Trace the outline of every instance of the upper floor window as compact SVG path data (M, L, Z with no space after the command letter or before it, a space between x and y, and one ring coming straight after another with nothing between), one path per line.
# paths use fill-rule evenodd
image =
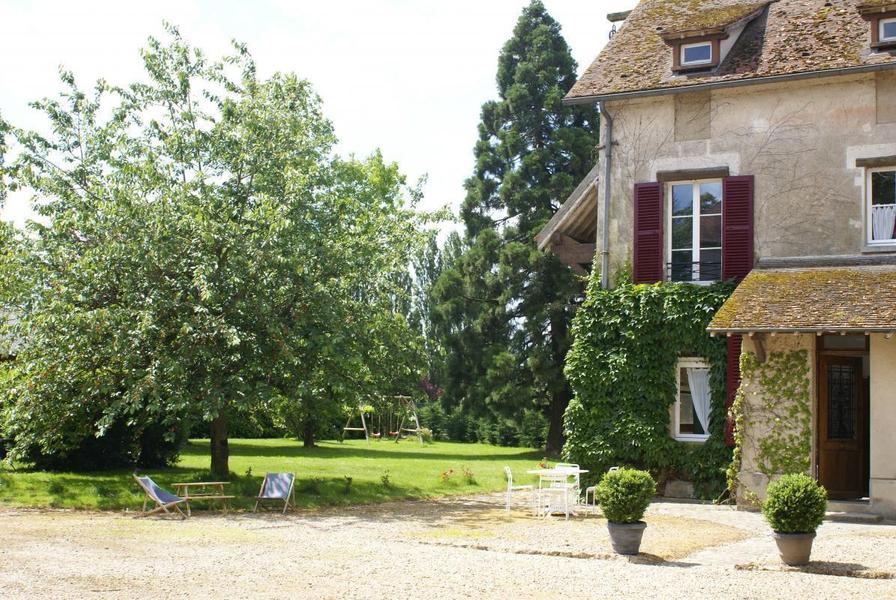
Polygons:
M711 411L710 369L707 361L696 358L683 358L678 361L676 372L677 386L677 395L672 414L672 432L675 439L686 441L705 441L709 436L709 423Z
M874 244L891 244L896 243L896 167L884 167L886 168L868 169L866 187L868 199L867 203L869 243Z
M691 66L708 65L713 62L712 49L712 43L708 42L702 42L698 43L684 44L680 47L681 56L680 61L682 66Z
M881 19L879 22L879 42L896 42L896 17L891 18Z
M672 281L717 281L721 279L722 253L722 182L718 180L675 182L669 184L666 196L669 200L667 228L668 232L668 278Z

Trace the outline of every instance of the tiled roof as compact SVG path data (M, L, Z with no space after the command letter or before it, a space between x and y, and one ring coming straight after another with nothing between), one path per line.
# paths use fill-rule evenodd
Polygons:
M884 52L871 52L870 24L859 14L858 6L869 4L869 0L779 0L768 2L737 0L642 0L615 35L567 95L567 99L601 97L624 93L677 89L700 84L717 83L837 69L896 65L896 55ZM724 29L759 10L760 14L749 23L723 62L715 70L687 75L677 75L672 72L672 50L662 37L676 37L675 33Z
M867 267L754 270L748 274L719 310L708 327L708 331L725 332L773 331L896 331L896 267Z

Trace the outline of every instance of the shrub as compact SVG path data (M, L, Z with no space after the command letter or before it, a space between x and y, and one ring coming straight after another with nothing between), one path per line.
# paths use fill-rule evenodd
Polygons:
M308 494L313 495L320 495L322 487L324 481L320 478L315 477L310 479L302 481L299 487L299 490Z
M622 468L608 473L602 478L596 489L595 498L602 510L605 517L610 521L618 523L634 523L641 520L656 490L656 483L648 472L634 469Z
M432 443L434 436L433 432L430 428L422 427L420 429L420 436L424 443Z
M820 486L814 479L805 474L789 474L782 477L768 486L766 499L762 508L763 515L773 530L779 533L813 533L822 522L826 511L827 493L824 487Z
M391 489L392 485L390 474L388 470L387 470L381 475L380 479L383 487L387 489Z
M476 480L473 471L465 466L462 466L462 471L465 482L469 485L476 485Z

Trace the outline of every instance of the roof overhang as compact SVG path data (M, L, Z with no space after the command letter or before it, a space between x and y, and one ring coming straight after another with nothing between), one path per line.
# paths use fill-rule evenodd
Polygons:
M596 229L596 184L598 179L599 165L595 164L592 168L544 227L535 236L537 247L541 250L548 249L554 240L560 236L566 235L581 241L593 242ZM590 239L583 241L581 233L590 234Z
M880 333L891 335L896 333L896 266L875 266L766 269L757 269L748 274L716 314L706 330L712 334L767 334Z
M857 7L858 12L864 17L872 15L882 14L896 12L896 2L885 1L883 2L868 2L860 4Z
M609 101L618 101L639 98L661 96L754 85L796 81L826 77L842 76L896 69L896 63L883 63L879 64L791 73L780 75L772 75L735 79L725 79L696 84L669 86L585 96L567 96L563 98L562 103L569 106Z

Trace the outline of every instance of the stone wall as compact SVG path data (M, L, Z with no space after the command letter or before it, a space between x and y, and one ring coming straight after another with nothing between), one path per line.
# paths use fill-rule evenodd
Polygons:
M870 481L871 508L876 513L896 519L896 434L896 354L896 338L887 339L883 334L872 334L870 342Z
M810 472L814 453L814 437L811 430L815 419L815 388L814 383L815 335L763 335L761 341L764 352L757 352L758 338L744 337L742 352L749 355L746 359L746 365L753 361L760 366L754 370L745 369L741 386L743 422L738 495L739 505L754 506L757 500L764 499L767 484L782 472L775 466L782 463L791 465L801 463L806 472ZM774 365L783 363L784 359L798 360L805 374L802 380L794 380L787 386L790 391L800 389L803 408L790 404L788 398L794 395L786 393L780 397L773 391L763 385L762 378L770 376ZM787 441L784 456L775 450L776 441ZM801 444L808 442L805 454L793 451ZM808 409L808 423L802 419L802 412Z
M756 179L755 214L755 248L757 257L777 257L857 254L865 248L864 197L864 169L855 166L855 159L896 155L896 92L896 74L871 74L831 77L783 83L752 85L684 95L671 95L606 103L614 122L610 218L610 248L611 274L631 260L633 184L657 180L657 171L727 166L731 175L754 175ZM600 185L600 205L605 191Z

